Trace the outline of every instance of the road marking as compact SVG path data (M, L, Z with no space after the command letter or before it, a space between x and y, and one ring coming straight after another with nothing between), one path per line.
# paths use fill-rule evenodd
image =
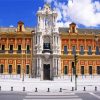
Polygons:
M27 94L23 100L83 100L81 98L79 98L79 96L75 95L75 93L57 94L57 93L55 93L54 94L52 93L52 94L49 93L48 94L45 94L45 93L41 95L39 95L38 93L37 94L34 94L34 93L27 93ZM45 95L44 94L45 94Z
M90 94L98 99L100 99L100 96L97 95L91 92L88 94Z
M79 98L76 99L72 98L74 99L66 99L68 98L60 99L58 98L54 99L48 98L44 99L45 98L41 99L22 99L25 100L83 100Z
M41 93L40 95L39 93L27 93L27 95L30 95L30 96L67 96L67 95L75 95L75 93L44 93L43 94ZM44 95L44 94L46 94Z
M39 99L40 98L44 98L44 99L49 97L50 98L77 98L79 97L75 95L73 96L70 95L66 96L51 96L47 95L49 96L25 96L25 98L35 98Z

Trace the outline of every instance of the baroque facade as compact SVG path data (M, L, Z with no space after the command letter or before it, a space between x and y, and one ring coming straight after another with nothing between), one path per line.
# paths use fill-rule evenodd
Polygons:
M14 75L19 74L21 76L22 74L26 74L27 75L28 73L29 77L31 75L32 65L32 37L31 30L34 30L30 28L25 28L23 22L19 21L18 24L19 25L15 28L16 27L0 28L0 74L4 74L4 75L8 74L12 75L12 74Z
M37 25L36 29L32 28L24 27L24 23L20 21L19 20L18 25L16 28L12 27L6 28L0 28L0 74L19 74L22 78L22 76L26 75L34 77L38 77L42 80L53 80L54 77L56 77L64 75L71 75L75 74L72 66L75 65L74 56L75 55L77 55L77 60L76 71L77 75L99 75L100 73L100 30L98 29L83 29L77 28L75 23L71 23L68 28L66 27L61 27L57 28L57 12L55 9L51 9L50 5L46 4L45 4L42 10L40 7L37 13Z
M61 71L62 75L68 74L69 75L75 74L74 73L72 66L73 66L75 62L74 60L74 58L75 60L74 55L77 55L77 62L78 60L76 67L76 71L77 75L96 75L100 74L100 30L92 29L80 29L76 28L76 24L75 23L71 23L69 26L69 28L59 28L59 31L61 35Z
M41 7L37 13L38 21L36 31L34 35L33 36L33 60L34 72L34 76L36 77L40 77L40 78L45 80L46 79L53 79L54 76L56 76L60 75L60 71L59 71L61 67L60 64L60 59L61 49L60 45L61 47L60 36L58 30L56 26L57 20L57 11L56 13L55 8L53 11L47 3L42 10Z

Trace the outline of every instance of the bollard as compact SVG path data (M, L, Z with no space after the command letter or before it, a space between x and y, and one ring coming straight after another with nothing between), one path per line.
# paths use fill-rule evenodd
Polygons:
M95 85L95 91L97 91L97 87Z
M25 91L25 87L23 87L23 91Z
M62 88L61 87L59 92L62 92Z
M50 92L50 88L49 87L47 92Z
M85 86L83 91L86 91L86 87Z
M1 85L0 87L0 92L1 90Z
M35 88L35 92L38 92L37 89L38 88Z
M72 91L74 91L74 87L72 87Z
M13 91L13 87L11 87L11 91Z

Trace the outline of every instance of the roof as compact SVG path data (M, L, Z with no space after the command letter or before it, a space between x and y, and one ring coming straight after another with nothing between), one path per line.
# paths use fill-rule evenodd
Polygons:
M19 21L18 24L25 24L21 21Z
M83 28L85 29L77 28L78 33L85 34L85 33L90 34L96 33L94 34L100 34L100 29L87 29ZM61 27L59 29L60 34L61 33L69 33L69 28Z
M16 32L17 31L17 27L0 27L0 32ZM30 32L35 29L30 27L25 27L25 32Z

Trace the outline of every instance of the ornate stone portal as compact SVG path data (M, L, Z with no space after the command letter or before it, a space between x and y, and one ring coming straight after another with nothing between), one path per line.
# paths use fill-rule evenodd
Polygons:
M58 28L56 27L57 17L57 13L56 11L51 9L51 7L47 4L45 4L43 9L39 8L38 13L37 11L38 22L36 30L36 32L33 37L33 48L34 52L33 53L33 59L34 75L36 77L40 77L43 81L43 79L46 80L52 80L53 78L54 77L59 75L60 73L60 52L61 54L60 48L61 50L60 44L61 46L60 41L60 37L58 32Z

